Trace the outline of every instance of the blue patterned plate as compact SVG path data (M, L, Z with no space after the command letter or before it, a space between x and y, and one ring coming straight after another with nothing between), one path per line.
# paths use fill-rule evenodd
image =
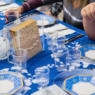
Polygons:
M43 26L41 25L46 26L51 25L55 23L56 19L53 17L48 15L42 14L33 14L32 13L31 18L37 21L37 25L39 26ZM42 20L43 18L43 22Z
M74 77L75 80L75 76L77 76L77 75L82 75L85 76L86 80L88 79L86 76L88 76L90 80L88 80L88 84L89 82L92 78L95 79L94 77L91 76L95 76L95 70L88 70L88 69L78 69L78 70L73 70L73 71L66 71L66 72L62 72L55 77L54 79L54 84L58 85L61 88L64 90L66 88L67 89L67 87L66 86L64 86L64 83L66 85L66 83L68 79ZM68 89L71 89L70 86L73 85L73 82L70 83L69 85L70 85ZM93 85L95 84L95 82L92 81L90 83L93 82ZM71 95L78 95L74 93L74 94ZM83 94L83 95L88 95L88 94ZM94 92L94 95L95 95L95 92ZM93 95L93 94L90 94L90 95ZM80 76L78 77L81 78ZM71 80L73 80L72 78ZM77 81L79 81L78 79ZM81 79L80 79L81 80ZM70 81L70 80L69 81ZM94 81L95 81L95 80ZM68 91L67 91L68 92ZM70 93L69 93L70 94Z
M9 72L3 72L5 73L1 72L0 73L0 95L12 95L13 94L21 88L22 88L23 84L22 78L15 73Z
M91 60L95 60L95 44L88 44L86 45L85 45L80 48L82 56Z
M64 82L63 86L65 90L69 93L73 95L95 95L95 76L87 75L83 75L79 74L81 75L75 75L68 78L64 80Z

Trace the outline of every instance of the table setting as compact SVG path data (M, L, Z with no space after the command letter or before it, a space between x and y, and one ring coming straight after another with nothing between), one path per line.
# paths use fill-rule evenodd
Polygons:
M95 58L94 54L95 48L95 42L88 39L88 38L84 31L76 28L63 22L62 22L55 18L35 10L31 10L33 11L28 12L21 16L20 16L19 20L11 22L5 25L1 35L0 36L0 43L2 47L0 47L0 84L5 86L2 88L1 86L0 90L0 94L4 95L6 94L11 95L9 94L16 95L49 95L58 95L60 92L60 95L94 95L95 93L94 88L95 90L95 76L94 78L95 72ZM40 38L42 48L32 56L27 58L27 49L22 49L20 44L18 43L19 48L15 50L12 46L12 40L9 31L14 26L24 22L25 21L30 20L28 19L32 19L36 21L36 24L38 28L38 32L36 32L38 36L35 36ZM38 45L38 41L35 37L32 36L34 40L31 42L34 43L30 45L34 46L30 48L33 50ZM31 25L31 29L26 32L29 33L31 32L28 32L34 28L32 27L34 24ZM18 41L19 43L19 37L23 36L23 32L22 35L18 35ZM8 55L2 59L2 55L6 55L4 54ZM28 43L26 42L25 46L28 46ZM84 89L88 86L90 88L86 89ZM8 31L7 34L5 34L5 31ZM31 34L29 35L33 35L35 34ZM26 37L24 36L24 38L28 38ZM1 38L6 38L6 41L5 39ZM1 48L4 47L6 48Z
M67 81L73 77L75 78L77 75L80 79L82 77L80 76L84 77L84 80L85 80L88 80L88 76L89 77L91 78L92 76L94 80L94 76L92 72L94 72L94 66L93 68L92 70L92 66L91 66L91 70L86 69L90 67L91 64L92 65L93 64L94 65L94 63L95 62L92 62L84 58L84 60L80 55L80 61L79 59L80 63L78 64L77 65L78 61L72 65L71 64L67 66L71 68L69 69L68 69L61 71L61 72L57 70L58 74L55 78L56 79L52 79L54 80L53 84L55 84L60 87L64 92L65 90L65 93L69 95L69 94L74 93L71 95L77 95L81 94L81 93L80 93L77 91L74 92L72 89L66 88L65 87L63 90L62 85L64 82L65 77L64 79L65 75L66 76L65 85ZM64 25L61 26L61 24L56 24L54 25L49 26L51 27L43 26L41 27L40 25L40 35L42 39L44 34L45 35L44 37L48 35L48 37L49 37L48 33L49 34L50 31L50 37L52 37L50 41L53 41L57 39L58 38L64 37L63 38L65 39L63 40L68 40L69 37L71 39L72 37L78 35L76 34L80 34L79 37L79 39L78 38L76 39L75 37L75 43L73 42L74 40L70 40L70 45L75 47L74 50L75 50L76 47L76 50L78 46L78 48L82 54L82 57L84 52L81 48L84 48L87 46L83 47L85 46L82 47L81 44L77 44L76 41L78 40L83 38L81 37L88 37L83 33L79 33L79 30L77 33L76 29L74 30L71 28L70 30L68 26ZM86 91L85 90L84 88L83 90L84 92L82 93L82 94L86 95L85 94L89 93L92 95L94 94L92 93L95 93L94 91L91 92L89 91L86 93L84 93ZM39 93L43 95L47 93L43 91L39 91L36 93L33 94L36 95L38 93L39 95ZM55 68L56 68L55 63L52 63L54 64L50 64L53 66L48 65L50 69ZM49 41L45 42L47 39L46 37L44 41L41 42L47 43ZM83 81L83 84L79 86L84 86L84 81ZM66 47L70 48L68 43L68 47L66 44ZM85 82L89 83L90 81L90 80ZM51 53L51 57L54 58L54 55L53 57ZM58 80L57 82L56 78L57 76ZM83 79L81 79L80 81L79 79L79 82L83 80ZM60 33L59 34L59 36L57 33L56 32ZM55 42L54 45L57 45ZM91 83L91 87L93 88L92 85ZM52 95L54 94L51 91ZM51 49L49 50L53 53L51 50ZM49 87L45 88L48 89L48 88ZM53 34L54 31L54 36ZM76 91L78 88L77 86L77 88ZM66 30L66 34L65 32ZM57 36L55 35L57 34ZM91 47L90 49L92 49ZM79 58L78 56L77 58ZM43 22L44 24L44 21ZM61 30L63 31L60 31ZM54 49L54 46L53 47ZM88 73L89 72L91 73ZM73 87L73 84L72 85Z
M90 71L88 68L93 64L94 65L95 63L92 59L94 59L95 57L91 56L94 55L94 44L86 44L82 46L81 44L77 44L76 41L75 43L73 42L75 39L75 42L78 38L81 39L85 36L86 37L87 37L84 33L80 33L75 30L71 29L70 29L66 26L61 26L61 24L56 24L50 27L44 27L44 29L40 29L41 36L45 34L47 37L47 35L50 31L51 39L53 39L49 41L53 41L57 39L58 38L64 37L65 42L63 42L64 44L67 40L67 44L68 43L72 46L74 45L74 51L78 49L80 53L79 52L78 57L75 53L75 57L76 55L78 60L77 62L76 60L74 64L70 63L71 64L67 66L69 67L64 67L61 68L65 70L60 71L62 72L58 71L60 73L55 77L54 81L54 85L55 84L58 86L69 95L93 95L95 94L94 87L95 87L94 80L94 67L93 65L93 70L91 67ZM93 55L92 53L86 54L87 51L93 52ZM85 89L89 84L90 87L87 89ZM51 54L52 58L54 58L54 55ZM68 47L70 50L69 46L70 48L69 44L68 44L69 45L65 47ZM78 89L82 87L83 87L84 89ZM40 91L39 93L44 93L42 90L42 92ZM52 35L52 33L53 32L56 34ZM56 43L52 44L56 46ZM68 69L64 69L67 68L70 67L72 67ZM59 34L59 36L57 33L56 32L60 33ZM79 37L76 36L77 33ZM70 82L73 81L75 82L73 83ZM75 37L73 40L73 36ZM69 40L71 41L68 42L68 39ZM77 85L73 85L76 84L77 81ZM46 40L48 39L46 38L45 38ZM78 51L75 52L78 53ZM56 59L57 61L59 60L57 59ZM60 64L61 66L63 65L61 64ZM55 68L57 67L55 66L54 66ZM60 68L59 68L60 70L62 69ZM75 78L79 77L78 78L78 79ZM60 53L59 51L58 54ZM56 55L59 56L61 55ZM87 90L88 92L85 91ZM66 34L65 32L66 30ZM57 34L57 36L55 35ZM62 47L64 47L63 45ZM80 54L81 52L81 56ZM79 65L78 63L79 61ZM66 66L66 64L64 65ZM52 66L51 68L53 68ZM79 91L81 90L81 92ZM61 30L63 31L60 31ZM44 34L43 32L44 31ZM56 37L53 37L54 36ZM59 43L58 44L59 46ZM54 46L53 47L54 49ZM72 49L71 50L72 52ZM74 57L74 54L73 55Z

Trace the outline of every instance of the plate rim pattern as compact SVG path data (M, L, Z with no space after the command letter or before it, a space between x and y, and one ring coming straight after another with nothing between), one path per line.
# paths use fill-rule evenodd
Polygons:
M14 88L12 89L7 93L0 93L3 95L7 95L5 94L12 95L13 94L21 88L23 87L23 80L21 76L15 72L11 72L7 71L9 72L0 72L0 75L2 79L5 78L1 76L8 75L9 75L19 78L20 82L21 85L17 88L15 90ZM1 79L0 78L0 80L1 80ZM15 85L15 84L14 83L14 85ZM11 91L12 90L14 91Z
M69 79L73 79L75 77L95 77L95 76L93 76L89 74L76 74L74 75L69 77L64 80L63 85L63 89L71 95L75 94L76 95L78 94L75 92L74 93L72 89L72 92L67 90L66 87L66 83ZM94 84L94 86L95 86L95 85Z

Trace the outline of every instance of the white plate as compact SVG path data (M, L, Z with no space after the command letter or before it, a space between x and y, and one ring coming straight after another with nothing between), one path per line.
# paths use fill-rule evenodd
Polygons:
M13 94L21 88L22 88L23 84L22 78L15 73L11 72L3 72L5 73L1 72L0 73L0 95L7 95L5 94L10 95L12 95Z
M85 75L79 74L81 75L75 75L68 78L64 80L64 82L63 86L65 90L69 93L73 95L95 95L95 76L87 75L83 74Z
M42 14L35 14L33 15L32 13L31 18L37 21L37 25L40 26L45 26L54 24L56 19L53 17L48 15Z
M95 60L95 44L89 44L85 45L80 48L82 56L89 59L94 60Z
M6 5L12 3L13 0L0 0L0 6Z

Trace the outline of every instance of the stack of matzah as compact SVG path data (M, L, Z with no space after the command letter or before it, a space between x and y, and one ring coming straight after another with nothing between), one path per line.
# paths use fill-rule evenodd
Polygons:
M20 41L20 48L27 49L28 51L28 59L35 55L36 54L40 51L42 50L41 42L40 39L38 29L36 22L37 21L31 20L33 19L29 19L23 22L18 25L16 25L16 26L11 28L10 30L12 37L12 44L14 48L14 49L18 49L19 48L19 44L18 41ZM18 35L19 32L19 37Z

